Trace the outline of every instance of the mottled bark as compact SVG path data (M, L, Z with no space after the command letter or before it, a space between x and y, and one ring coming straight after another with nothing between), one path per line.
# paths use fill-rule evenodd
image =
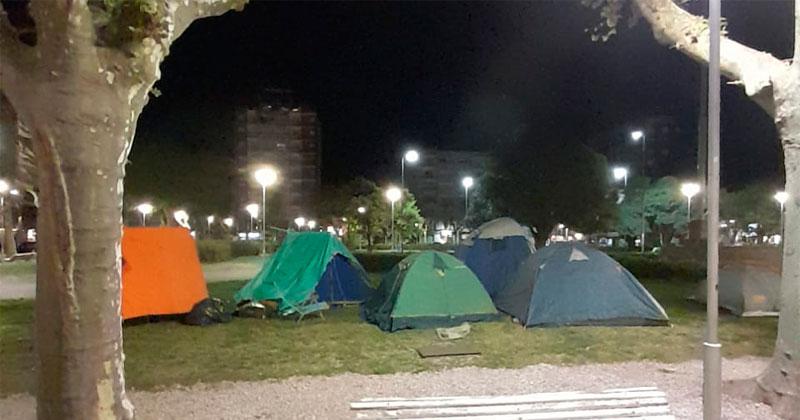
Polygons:
M757 398L773 405L776 413L786 418L800 419L800 0L795 0L795 59L791 62L780 60L765 52L754 50L727 38L721 41L721 68L722 74L743 86L746 93L768 113L774 117L783 148L786 173L786 190L791 196L786 206L781 294L781 308L775 352L768 368L757 380ZM698 62L707 63L709 51L709 38L707 21L701 17L692 15L679 7L671 0L635 0L639 9L652 28L656 39L665 44L675 48Z
M159 77L159 66L173 40L196 18L218 14L244 3L239 0L165 0L164 31L125 47L125 51L98 46L91 10L85 0L43 0L30 2L30 15L36 29L35 45L20 41L19 30L0 14L0 85L30 132L37 166L39 195L37 289L34 342L38 363L37 415L41 419L127 419L133 417L133 408L125 395L120 308L120 243L124 168L133 137L137 118L147 101L148 92Z

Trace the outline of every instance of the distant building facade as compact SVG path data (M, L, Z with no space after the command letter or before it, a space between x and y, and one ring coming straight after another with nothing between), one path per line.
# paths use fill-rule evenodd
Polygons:
M241 231L249 225L249 216L244 209L249 202L261 205L261 187L253 177L253 172L261 166L272 165L279 173L277 184L267 190L268 225L286 228L295 217L302 215L309 216L315 207L315 202L319 194L321 182L321 141L320 124L315 111L308 106L299 102L290 90L268 90L262 96L258 104L238 111L236 117L236 137L235 164L238 172L234 179L234 206Z
M418 162L406 166L405 175L406 186L415 197L422 216L426 218L429 226L428 235L442 237L442 230L450 230L464 219L465 213L465 192L461 182L464 177L471 176L477 183L484 174L489 161L489 155L483 152L429 149L420 151L420 158Z

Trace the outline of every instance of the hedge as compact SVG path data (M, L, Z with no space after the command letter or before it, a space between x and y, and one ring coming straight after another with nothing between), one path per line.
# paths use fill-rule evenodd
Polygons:
M234 258L238 257L247 256L256 256L260 255L262 245L261 241L245 240L239 240L231 242L232 255ZM271 248L274 248L274 246L269 246L269 243L267 251L269 252Z
M232 250L231 241L227 240L201 239L196 242L197 246L198 254L200 261L204 263L212 263L230 260L232 257Z
M705 267L699 264L687 261L671 261L660 258L658 256L631 254L613 253L609 255L616 260L638 278L647 279L672 280L674 279L694 281L700 281L706 277L706 271Z

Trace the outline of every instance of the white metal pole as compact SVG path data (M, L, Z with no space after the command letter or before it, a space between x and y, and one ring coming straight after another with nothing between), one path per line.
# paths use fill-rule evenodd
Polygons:
M395 248L395 234L394 232L395 228L394 223L395 225L395 220L394 214L395 212L394 207L395 209L394 201L391 201L391 248L394 252Z
M266 205L266 185L262 185L262 242L261 255L265 255L266 251L266 216L267 212Z
M718 420L721 416L721 345L718 339L718 313L719 249L719 195L720 173L720 20L721 0L709 0L709 19L708 23L710 34L708 77L708 178L707 182L708 204L707 245L707 315L706 336L703 344L704 350L703 414L705 420Z

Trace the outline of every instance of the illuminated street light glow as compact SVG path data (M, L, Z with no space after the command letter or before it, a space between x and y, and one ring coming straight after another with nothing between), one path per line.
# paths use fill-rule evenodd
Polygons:
M258 216L259 209L260 207L258 204L254 203L249 203L245 208L245 209L252 218L254 218Z
M254 177L260 186L264 187L268 187L273 185L277 182L278 174L276 170L270 166L266 166L255 171L254 173Z
M357 212L360 214L365 214L366 212L366 208L362 206L361 206L357 208Z
M624 180L624 185L627 186L628 170L627 168L623 167L614 167L612 172L613 172L614 179L618 181L620 180Z
M632 140L637 141L641 140L644 136L644 132L641 130L633 130L630 135Z
M314 230L316 227L317 226L317 222L314 220L309 220L307 223L309 230Z
M782 206L788 201L789 195L787 192L783 191L779 191L774 195L774 199Z
M405 187L405 176L404 174L405 170L405 162L414 163L419 160L419 153L415 150L412 149L403 154L403 156L401 159L401 186Z
M9 183L5 180L0 179L0 194L6 194L10 189L11 188Z
M392 203L393 203L397 201L401 198L402 194L401 190L399 188L395 187L392 186L387 189L385 193L386 199Z
M691 200L692 197L699 193L701 188L699 184L691 182L681 184L681 193L686 197Z
M232 227L234 223L234 219L232 217L228 217L223 219L223 224L229 228L231 228Z
M472 177L468 176L467 176L462 179L462 186L466 189L467 189L471 188L474 184L474 180Z
M152 204L148 203L142 203L136 206L136 210L141 214L142 218L142 226L146 226L146 220L147 216L151 214L154 210L154 206Z
M184 227L188 228L189 226L188 222L189 218L189 214L184 210L180 209L178 210L174 211L173 216L176 222L183 227Z
M305 218L301 216L294 219L294 222L296 226L300 229L306 225L306 220Z
M207 217L207 223L210 224L214 223L215 217L216 216L211 215Z
M10 191L9 189L9 194L13 196L18 196L20 193L18 189L11 189Z
M419 153L415 150L411 150L407 151L404 156L405 161L411 163L416 163L419 159Z

